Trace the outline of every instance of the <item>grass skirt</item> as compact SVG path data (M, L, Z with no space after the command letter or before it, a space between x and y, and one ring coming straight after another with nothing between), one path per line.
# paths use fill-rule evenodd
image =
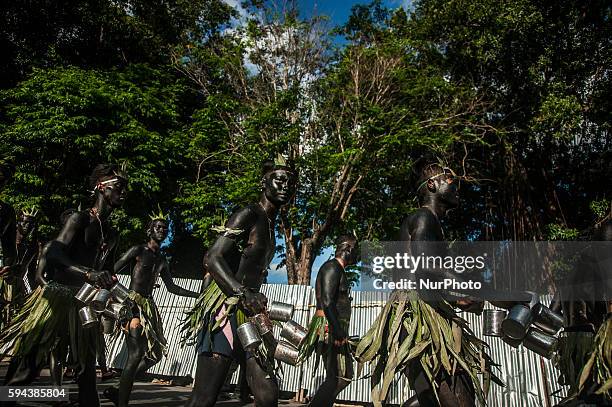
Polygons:
M205 329L212 333L221 328L232 314L236 313L238 325L247 321L246 317L242 311L237 308L238 300L237 296L228 298L221 290L214 280L198 298L192 308L186 312L186 317L183 322L182 331L182 340L190 345L195 343L201 331ZM225 303L225 311L219 316L214 324L211 323L212 318L217 314Z
M579 394L592 391L596 394L604 398L605 404L612 403L612 318L608 317L606 321L602 324L594 338L592 350L589 357L580 374L578 388Z
M16 314L23 304L25 300L25 287L19 280L13 277L5 276L6 277L0 277L0 330L2 333L9 324L12 317Z
M371 371L372 399L377 407L383 404L395 375L416 360L427 376L437 397L438 386L437 381L438 375L444 371L452 377L458 369L463 369L470 377L478 399L484 405L491 380L503 386L503 382L491 372L493 361L485 351L487 344L475 336L466 321L457 315L451 305L446 302L435 303L435 307L420 299L416 292L398 291L393 293L371 328L357 346L356 358L360 364L370 363ZM478 376L483 373L483 387ZM407 334L400 340L402 329Z
M0 335L0 348L5 349L5 353L17 358L35 354L37 364L45 363L50 352L62 344L70 344L74 355L79 355L86 352L86 347L90 346L80 324L77 309L78 305L72 290L66 286L52 282L47 285L38 287L26 300L23 306L17 313L6 328Z
M183 322L182 331L182 342L191 345L198 344L198 338L208 338L211 340L226 324L231 322L227 319L234 318L237 327L248 321L247 315L238 307L239 298L235 297L227 297L220 289L214 280L198 298L195 304L190 310L186 312L186 317ZM249 352L246 354L256 358L259 364L271 377L277 373L277 365L273 356L273 349L269 347L264 338L258 350L253 353ZM239 342L238 334L234 331L233 336L233 340ZM214 350L214 345L209 342L209 348ZM202 335L206 329L209 335Z
M143 327L143 335L145 335L147 340L147 350L145 354L147 358L158 362L162 357L167 355L168 351L166 338L164 337L162 320L157 307L152 298L146 298L131 290L129 297L139 309L140 318L140 322Z
M319 368L321 360L325 357L326 353L331 350L332 345L332 339L328 332L328 322L325 316L314 315L310 323L308 329L308 334L299 350L299 363L303 363L312 356L313 353L316 353L316 359L313 370L312 376L315 376ZM346 363L347 359L352 361L352 354L350 344L346 343L341 348L337 348L337 363L339 376L350 381L352 378L347 377L347 368ZM342 321L345 331L348 332L348 322ZM347 354L351 357L346 358Z

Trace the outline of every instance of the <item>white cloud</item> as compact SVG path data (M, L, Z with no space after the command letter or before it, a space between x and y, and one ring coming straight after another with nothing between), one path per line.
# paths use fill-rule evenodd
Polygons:
M273 284L282 284L282 283L286 284L288 283L286 266L279 267L281 263L275 263L269 265L268 273L267 282Z
M232 7L238 12L239 16L238 20L241 22L245 21L248 15L248 11L242 6L242 1L240 0L223 0L224 2Z

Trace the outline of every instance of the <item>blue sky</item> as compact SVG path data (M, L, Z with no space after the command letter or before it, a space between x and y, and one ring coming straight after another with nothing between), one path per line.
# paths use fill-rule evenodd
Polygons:
M277 284L287 284L288 282L286 270L285 268L278 268L280 260L279 256L275 256L270 267L268 271L268 278L267 282ZM333 248L329 247L323 250L322 254L317 257L313 266L312 271L312 275L311 286L313 286L316 278L316 274L322 264L333 256ZM282 237L283 236L277 235L277 242L283 242Z
M300 9L306 16L312 14L313 10L316 10L316 13L326 15L330 17L332 24L337 25L342 24L347 21L351 8L355 4L366 4L370 3L370 0L363 1L343 0L313 1L315 0L299 0ZM409 7L412 2L411 0L383 0L383 2L388 8L393 9L401 6L405 7Z

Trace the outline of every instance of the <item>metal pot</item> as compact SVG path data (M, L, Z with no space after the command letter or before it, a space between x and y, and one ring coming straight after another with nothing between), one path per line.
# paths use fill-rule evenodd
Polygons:
M274 354L274 358L281 361L293 366L297 365L298 361L299 353L298 349L297 349L290 344L284 341L280 341L276 347Z
M522 340L518 339L513 339L505 336L501 338L503 341L514 348L518 348L518 347L522 342Z
M533 308L534 320L534 325L536 326L546 333L553 335L556 335L563 326L563 317L542 304L538 304Z
M523 341L523 345L528 349L540 355L550 359L558 346L558 339L555 337L543 332L536 328L530 328Z
M131 319L131 308L124 304L112 302L107 305L107 307L104 311L105 315L108 312L112 314L115 319L122 320Z
M482 318L483 318L483 327L482 329L483 335L488 336L503 337L502 328L502 321L507 317L507 311L503 310L492 309L484 310Z
M92 301L98 290L97 288L92 285L88 283L84 283L75 296L75 298L85 304L89 304Z
M288 321L292 318L294 310L294 305L275 301L273 301L269 308L268 313L270 319L282 322Z
M79 311L79 316L81 321L84 328L91 327L97 324L98 322L98 316L96 312L89 306L84 306L86 307L82 307Z
M117 302L122 303L126 300L127 300L129 296L130 290L123 285L119 282L117 282L110 290L111 293L114 298Z
M262 341L256 326L253 322L247 322L240 325L237 329L237 333L240 341L244 349L250 351L255 351L261 345Z
M261 337L272 333L272 323L269 318L266 314L261 313L254 316L253 318L253 322L256 326Z
M285 339L292 345L297 348L299 348L308 335L308 330L299 324L292 320L288 320L283 324L281 333L281 337Z
M107 316L106 313L107 310L105 310L102 316L101 321L104 335L105 334L109 334L109 335L115 332L115 331L117 320L114 318Z
M504 335L512 339L523 339L533 319L533 315L530 308L522 304L516 304L510 311L506 319L503 320L501 327Z
M99 312L97 313L102 313L106 307L107 304L111 297L110 291L105 289L99 289L92 300L90 304L94 311Z

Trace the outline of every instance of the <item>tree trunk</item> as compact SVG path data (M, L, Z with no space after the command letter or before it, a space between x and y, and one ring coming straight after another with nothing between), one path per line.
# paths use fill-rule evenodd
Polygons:
M305 285L309 285L311 280L312 266L319 249L315 244L315 239L311 238L307 238L301 242L301 246L298 251L293 245L292 241L290 245L286 239L286 263L288 280L288 284L292 285L296 284Z

